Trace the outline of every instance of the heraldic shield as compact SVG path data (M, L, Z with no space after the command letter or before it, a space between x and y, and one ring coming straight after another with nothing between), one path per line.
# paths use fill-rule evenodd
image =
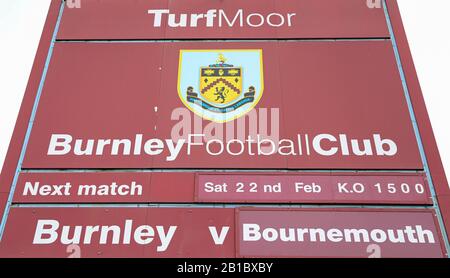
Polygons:
M234 120L244 115L256 106L262 96L264 88L263 75L263 58L261 49L249 49L235 50L225 49L227 50L180 50L180 56L178 78L178 93L184 105L200 117L219 123Z

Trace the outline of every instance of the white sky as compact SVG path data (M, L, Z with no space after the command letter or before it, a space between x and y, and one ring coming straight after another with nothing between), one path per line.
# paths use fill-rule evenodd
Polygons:
M450 0L398 0L424 95L443 161L447 172L450 170L450 106L450 38L449 34L450 20ZM4 160L31 69L37 47L47 13L50 0L0 0L0 167Z

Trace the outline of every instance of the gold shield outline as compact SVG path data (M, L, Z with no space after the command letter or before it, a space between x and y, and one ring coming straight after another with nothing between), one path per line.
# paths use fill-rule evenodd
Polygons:
M262 49L180 49L179 59L177 89L179 98L186 107L192 112L203 119L219 123L223 123L236 120L246 114L254 108L259 102L263 94L264 90L264 71L263 56ZM212 119L204 115L199 113L192 108L182 96L181 79L181 73L183 57L183 53L188 52L212 52L216 53L235 52L248 52L258 52L260 59L260 77L261 91L257 99L243 112L228 119L222 120Z

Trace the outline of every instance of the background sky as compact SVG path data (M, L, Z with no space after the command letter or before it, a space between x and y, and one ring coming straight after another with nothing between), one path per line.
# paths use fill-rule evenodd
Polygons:
M447 173L450 173L450 35L450 0L398 0L417 71L441 155ZM50 0L0 0L0 169L4 160L31 69L48 9Z

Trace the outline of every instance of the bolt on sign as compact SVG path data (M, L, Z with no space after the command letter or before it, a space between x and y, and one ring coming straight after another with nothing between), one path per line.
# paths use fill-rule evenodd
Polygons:
M0 179L0 257L448 257L448 235L450 227L450 192L434 138L395 0L284 0L210 1L204 0L68 1L52 0L31 75ZM227 204L230 208L205 208L204 204Z

